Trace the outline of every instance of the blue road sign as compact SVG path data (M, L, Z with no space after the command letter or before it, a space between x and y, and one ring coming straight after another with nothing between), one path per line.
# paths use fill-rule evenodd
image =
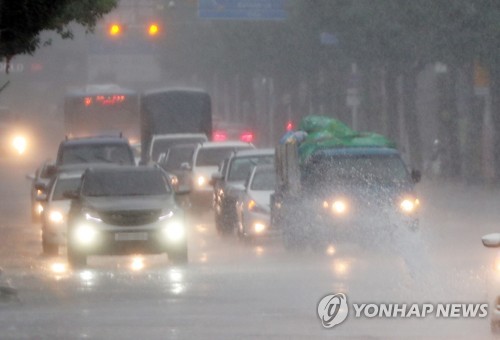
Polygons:
M198 14L201 19L221 20L285 20L287 16L285 7L287 0L198 0Z

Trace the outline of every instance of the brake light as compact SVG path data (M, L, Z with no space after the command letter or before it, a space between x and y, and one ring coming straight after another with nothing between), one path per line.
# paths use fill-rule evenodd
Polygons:
M253 142L254 138L254 136L252 132L243 132L240 137L240 140L244 142L250 143Z
M213 134L213 140L216 141L226 141L227 139L227 135L225 131L222 131L218 130L220 131L214 131Z

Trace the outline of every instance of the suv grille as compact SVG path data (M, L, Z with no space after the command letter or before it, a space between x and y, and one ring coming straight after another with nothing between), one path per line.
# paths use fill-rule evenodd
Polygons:
M123 226L135 226L153 223L157 221L160 215L161 210L146 210L144 211L116 211L103 213L102 211L99 215L105 223L112 225Z

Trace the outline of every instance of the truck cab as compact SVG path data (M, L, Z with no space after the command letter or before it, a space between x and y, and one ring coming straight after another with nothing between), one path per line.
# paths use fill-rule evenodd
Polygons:
M294 248L326 241L330 243L341 241L358 242L372 242L385 233L389 233L396 228L408 228L415 231L418 227L418 218L419 202L414 186L421 179L418 171L409 172L397 149L384 147L342 147L316 150L305 162L299 164L298 157L293 145L280 145L277 149L277 167L278 183L272 206L272 223L282 229L284 243L287 248Z

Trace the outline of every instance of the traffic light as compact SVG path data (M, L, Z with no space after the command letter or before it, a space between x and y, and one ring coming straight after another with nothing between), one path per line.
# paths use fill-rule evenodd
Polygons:
M158 35L159 31L159 26L155 23L153 23L149 25L148 30L148 35L150 36L154 36Z
M108 34L111 36L117 36L121 35L122 31L122 27L120 24L116 23L109 25Z

